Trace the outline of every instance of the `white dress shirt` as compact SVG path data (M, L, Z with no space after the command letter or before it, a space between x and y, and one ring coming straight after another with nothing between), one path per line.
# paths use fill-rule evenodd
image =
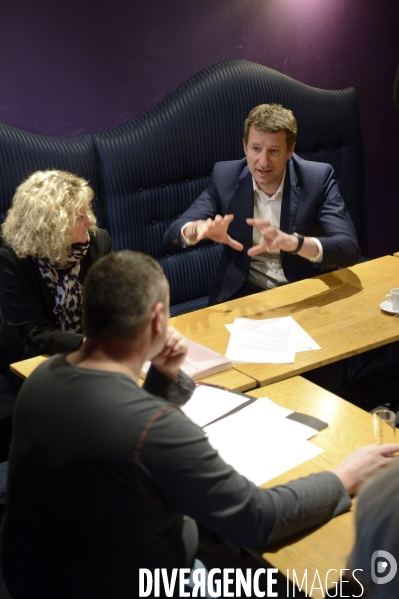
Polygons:
M276 250L271 252L263 252L251 258L249 273L248 282L255 285L260 288L269 289L288 282L284 275L281 263L280 250ZM281 204L283 195L285 176L285 170L283 177L278 189L274 195L270 196L260 190L253 177L254 199L254 218L263 220L267 219L275 228L280 228ZM257 245L262 242L262 236L259 230L253 226L253 245Z

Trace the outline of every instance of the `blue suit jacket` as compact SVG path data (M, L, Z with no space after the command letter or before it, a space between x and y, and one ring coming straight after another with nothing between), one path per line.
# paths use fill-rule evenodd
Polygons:
M336 183L331 165L303 160L294 153L287 165L282 203L280 227L282 231L290 234L297 232L305 236L317 237L323 246L323 261L318 265L306 259L281 251L282 268L288 281L292 282L357 263L360 252L356 232ZM230 236L244 245L244 250L240 252L225 246L222 255L218 272L210 293L210 304L225 301L247 283L249 270L250 258L246 253L252 245L252 229L245 220L253 217L254 194L252 177L245 158L241 160L217 163L214 168L210 185L182 216L169 227L165 234L166 251L173 252L181 246L180 230L185 223L199 219L214 218L216 214L234 214L235 217L229 228Z

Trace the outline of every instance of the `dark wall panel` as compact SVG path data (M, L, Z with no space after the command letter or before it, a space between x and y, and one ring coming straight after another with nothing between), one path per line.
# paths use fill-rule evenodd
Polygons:
M110 129L143 114L190 77L202 69L220 61L243 58L266 65L309 85L329 89L356 88L360 109L365 161L365 218L369 255L375 256L399 250L399 203L397 199L395 175L399 166L399 111L394 108L392 97L394 80L399 58L399 2L395 0L275 0L167 0L112 0L70 0L60 3L49 0L15 0L0 6L0 121L32 132L53 136L76 136ZM231 123L235 127L241 127L241 123Z

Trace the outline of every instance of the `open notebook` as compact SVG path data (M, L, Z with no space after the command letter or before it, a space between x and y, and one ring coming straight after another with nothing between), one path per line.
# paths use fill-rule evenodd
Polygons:
M194 380L215 374L231 368L232 364L231 360L220 354L206 347L187 338L188 352L186 358L181 367L184 372ZM150 362L148 360L143 366L141 373L142 378L145 378L147 372L150 366Z

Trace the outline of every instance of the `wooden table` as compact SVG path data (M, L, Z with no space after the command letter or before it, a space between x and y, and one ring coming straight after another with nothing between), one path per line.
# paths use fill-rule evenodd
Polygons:
M15 374L21 378L24 379L28 378L33 371L37 367L46 360L49 358L46 354L17 362L10 365L10 370Z
M229 338L225 324L233 323L236 317L248 317L258 319L292 316L311 336L321 346L321 350L296 353L295 364L265 364L235 363L234 368L255 379L260 387L392 342L399 340L399 318L381 310L380 305L391 288L399 286L399 261L393 256L387 256L323 275L172 318L171 323L184 335L220 353L225 354Z
M209 384L221 386L235 391L244 392L253 389L257 386L256 381L252 378L233 368L198 380L200 381ZM49 357L47 356L39 356L14 363L10 365L10 370L22 379L26 379L33 371L33 370Z
M330 469L338 465L347 454L359 447L373 443L372 426L372 416L366 412L299 376L250 391L248 395L258 397L266 396L282 406L317 417L327 422L329 426L317 434L311 442L323 448L324 452L267 483L265 487L275 486L312 473ZM334 581L339 581L339 571L346 568L347 557L351 550L354 540L354 514L352 506L352 510L335 518L304 536L288 543L272 552L268 550L263 557L285 575L289 571L291 581L294 568L298 579L301 583L306 569L307 570L309 592L317 568L321 581L324 581L328 570L335 568L338 572L329 572L328 579L331 588ZM311 596L317 598L323 597L321 590L314 590Z
M266 364L234 363L234 369L206 378L205 382L221 385L233 390L245 391L258 386L263 386L366 351L399 340L399 318L382 311L379 307L389 290L399 285L399 261L393 256L387 256L330 273L172 318L169 323L174 326L184 335L222 354L226 352L230 334L224 324L232 324L237 317L246 317L258 319L292 316L313 338L321 346L321 350L296 353L295 364ZM25 368L19 363L11 365L15 372L23 376ZM239 377L237 370L246 377Z

